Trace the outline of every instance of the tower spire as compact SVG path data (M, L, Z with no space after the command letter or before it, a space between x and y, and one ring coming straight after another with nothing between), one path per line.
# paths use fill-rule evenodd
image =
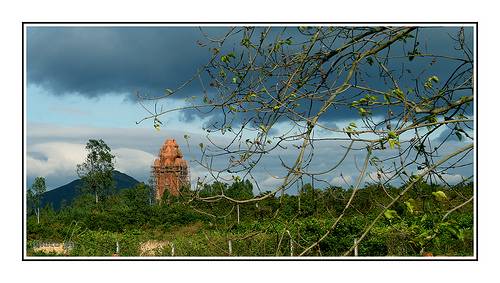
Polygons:
M175 139L166 139L159 152L158 157L154 161L152 168L152 174L155 180L156 190L156 199L160 200L168 189L169 194L175 196L180 195L180 189L184 186L189 186L190 182L189 177L189 169L187 161L183 159L183 155Z

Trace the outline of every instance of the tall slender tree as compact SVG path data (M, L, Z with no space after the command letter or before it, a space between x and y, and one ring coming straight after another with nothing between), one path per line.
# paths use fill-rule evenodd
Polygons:
M36 177L34 182L28 194L30 199L31 199L34 206L36 217L37 215L37 222L39 225L40 221L40 211L41 201L46 190L45 178L43 177Z
M88 152L86 159L83 163L77 165L77 174L84 182L83 189L91 193L95 196L95 202L98 203L100 197L111 191L115 186L113 178L114 162L114 155L111 154L111 150L107 144L101 139L97 140L91 139L87 142L86 149Z

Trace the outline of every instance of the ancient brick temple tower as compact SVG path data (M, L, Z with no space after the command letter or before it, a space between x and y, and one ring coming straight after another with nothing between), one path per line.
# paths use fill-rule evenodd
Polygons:
M167 188L171 195L178 196L180 193L180 188L183 186L190 186L189 174L189 170L187 161L183 159L182 153L175 139L167 139L164 143L159 152L158 158L155 159L152 168L152 174L155 181L156 191L156 199L160 201Z

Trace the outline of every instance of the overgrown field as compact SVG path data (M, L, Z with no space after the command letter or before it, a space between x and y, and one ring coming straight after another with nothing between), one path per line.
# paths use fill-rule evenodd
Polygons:
M435 256L473 256L474 226L472 201L458 207L473 196L472 184L463 185L447 188L420 183L392 207L385 209L386 205L400 192L400 188L368 186L356 192L351 206L343 211L353 191L339 188L314 189L307 183L302 189L300 195L280 195L257 202L239 204L239 224L236 205L226 200L208 203L185 197L168 197L160 204L150 204L148 188L143 185L111 195L96 204L92 196L83 195L72 204L56 212L48 206L41 210L40 224L31 210L27 219L27 248L29 256L57 255L35 249L42 242L72 243L72 248L64 252L66 256L289 256L343 256L374 221L373 226L359 243L358 256L419 256L431 254ZM217 183L207 187L199 194L203 196L216 194L220 190L239 199L247 199L253 196L249 182L237 182L231 185ZM373 221L381 213L380 219ZM332 230L333 223L339 221Z

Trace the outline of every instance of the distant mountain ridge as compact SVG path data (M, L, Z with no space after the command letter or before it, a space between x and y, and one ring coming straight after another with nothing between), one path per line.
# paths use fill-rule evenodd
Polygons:
M62 201L67 204L71 204L80 194L80 188L83 184L83 180L78 179L69 183L44 193L41 204L44 208L47 204L51 204L54 209L57 210L61 208ZM128 175L121 172L115 170L113 173L113 178L115 182L117 192L124 189L134 187L141 182Z

